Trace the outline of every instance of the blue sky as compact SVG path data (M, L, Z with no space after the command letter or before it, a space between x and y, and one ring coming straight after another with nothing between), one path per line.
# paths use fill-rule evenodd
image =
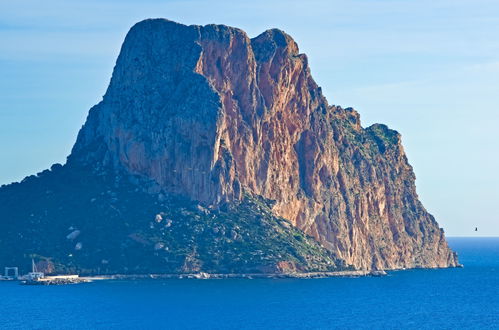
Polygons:
M429 0L260 1L158 1L104 0L70 1L0 0L0 184L9 183L47 168L55 162L64 162L90 107L100 100L105 91L121 44L128 29L136 22L148 17L163 17L187 24L217 23L241 27L252 37L269 28L276 27L283 29L297 41L301 51L308 55L313 75L331 104L354 107L359 111L364 127L376 122L385 123L402 134L404 146L416 173L418 192L427 209L434 214L449 236L499 236L499 2L495 0Z

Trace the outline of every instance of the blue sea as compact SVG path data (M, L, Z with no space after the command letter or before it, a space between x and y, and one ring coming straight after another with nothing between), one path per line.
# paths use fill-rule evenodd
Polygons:
M307 279L275 279L174 280L100 281L85 284L60 286L22 286L14 282L0 282L0 329L336 329L499 329L499 238L450 238L449 243L458 253L464 268L448 269L395 271L384 277Z

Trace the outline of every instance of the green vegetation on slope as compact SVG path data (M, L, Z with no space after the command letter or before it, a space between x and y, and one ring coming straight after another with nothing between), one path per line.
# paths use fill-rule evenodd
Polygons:
M36 176L27 177L23 182L0 187L0 265L22 266L27 271L32 255L37 260L46 260L45 265L50 265L48 271L86 274L107 273L185 273L202 271L215 273L239 273L329 271L348 268L314 240L289 224L286 220L274 216L271 212L271 203L259 197L247 195L242 202L223 205L217 209L210 209L180 197L157 193L145 193L135 184L116 176L110 177L103 172L99 175L90 170L63 167L59 165Z

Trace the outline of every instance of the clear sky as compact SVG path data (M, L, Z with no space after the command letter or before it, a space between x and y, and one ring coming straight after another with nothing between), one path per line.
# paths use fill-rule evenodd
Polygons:
M379 121L401 132L406 152L416 172L418 192L424 204L450 236L499 236L499 0L401 0L221 1L86 0L82 1L48 0L0 0L0 184L9 183L47 168L55 162L64 162L90 107L100 101L109 81L113 66L126 32L135 22L152 17L162 17L188 24L218 23L240 27L252 37L271 27L283 29L298 42L301 52L308 54L313 75L331 104L354 107L359 111L364 127Z

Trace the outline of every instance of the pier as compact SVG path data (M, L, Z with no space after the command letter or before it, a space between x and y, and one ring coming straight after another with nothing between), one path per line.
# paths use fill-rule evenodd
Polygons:
M65 275L47 276L42 272L38 270L35 263L32 258L32 271L20 276L18 267L5 267L3 276L0 275L0 280L9 281L18 281L24 285L52 285L73 284L90 282L91 280L88 278L80 278L79 275Z
M77 275L60 275L58 276L48 276L34 280L22 280L20 283L24 285L58 285L71 284L86 283L91 281L85 278L81 278Z

